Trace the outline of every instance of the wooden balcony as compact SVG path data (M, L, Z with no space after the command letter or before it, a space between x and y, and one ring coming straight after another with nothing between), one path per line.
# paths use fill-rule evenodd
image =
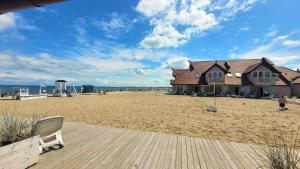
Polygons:
M279 78L276 77L259 77L255 78L251 78L251 80L254 84L259 85L259 84L262 85L270 85L275 84L277 79Z
M219 83L224 83L224 77L219 78L221 77L207 77L206 80L208 83L214 83L212 82Z

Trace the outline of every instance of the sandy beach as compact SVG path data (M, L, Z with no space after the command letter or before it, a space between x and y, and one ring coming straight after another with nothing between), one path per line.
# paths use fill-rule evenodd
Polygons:
M107 95L82 95L69 98L67 97L48 97L47 99L29 100L24 101L0 100L0 111L2 112L16 108L18 112L30 115L37 114L46 116L57 115L63 115L66 121L93 124L123 128L128 128L137 130L154 131L206 138L211 138L229 141L248 143L264 143L264 135L273 131L272 129L288 131L295 129L300 125L300 105L294 104L288 104L288 111L284 112L280 112L277 101L267 100L233 98L216 98L218 113L207 112L206 107L213 104L213 98L203 97L177 96L171 96L156 92L146 92L128 93L124 92L122 93L110 93Z

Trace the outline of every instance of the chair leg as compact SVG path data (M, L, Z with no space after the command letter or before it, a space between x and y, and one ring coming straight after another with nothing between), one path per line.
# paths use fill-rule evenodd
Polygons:
M39 147L40 155L43 151L43 147L42 146L44 143L41 138L39 141Z
M56 137L59 142L60 146L63 148L64 147L64 143L62 139L62 136L61 131L59 131L56 133Z

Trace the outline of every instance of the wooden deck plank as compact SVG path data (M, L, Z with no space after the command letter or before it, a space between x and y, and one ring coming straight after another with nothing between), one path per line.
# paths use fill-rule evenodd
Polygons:
M182 166L181 164L182 169L188 169L187 154L187 149L186 140L185 138L187 137L183 136L181 137L182 145L181 143L182 149L182 153L181 157L182 159Z
M92 133L92 131L96 131L98 129L94 126L88 126L85 128L79 128L81 127L76 128L76 131L78 132L70 132L72 133L70 139L68 139L64 137L65 146L63 149L55 151L51 151L47 153L47 159L42 157L40 158L40 162L44 162L44 161L48 162L49 161L53 161L50 163L44 163L43 167L47 168L52 168L57 165L65 165L68 161L64 159L66 159L73 155L77 156L78 155L77 153L78 151L81 147L82 146L81 142L84 141L88 141L89 139L90 138L85 138L85 139L80 137L82 134L86 133L86 129L90 130ZM63 154L68 154L68 156L63 156ZM57 156L61 156L61 158L57 159ZM37 166L41 163L37 163L39 164L35 166Z
M256 168L262 168L263 166L262 162L256 151L252 148L251 144L243 144L243 147L247 150L247 154L248 154L251 160L255 165Z
M256 145L250 145L238 143L226 142L218 140L205 139L151 132L136 131L128 129L120 129L73 123L65 123L62 130L65 147L56 151L50 151L42 155L38 164L31 167L31 169L40 168L46 169L55 168L87 168L124 169L148 169L153 168L174 169L215 169L222 168L226 169L255 168L261 167L262 165L257 153L261 153L260 146Z
M221 146L215 142L217 141L215 140L210 140L207 142L209 142L213 150L216 154L216 155L220 161L221 162L219 166L221 167L219 168L232 169L233 169L233 168L228 159L226 156L228 155L221 150L223 150Z
M182 167L182 157L181 159L182 153L182 145L181 147L182 141L180 136L176 136L176 158L175 165L175 169L181 169Z
M113 159L108 161L115 161L114 163L108 164L109 165L105 168L108 169L113 169L113 168L117 169L124 168L120 166L122 166L130 161L135 154L137 153L136 150L137 149L139 148L140 144L144 144L145 143L144 141L146 137L147 139L147 133L140 133L142 134L138 134L137 137L135 137L133 141L129 142L129 144L122 150L121 148L119 151L120 153L116 154L116 156L111 158Z
M204 139L201 139L203 146L202 146L206 151L207 154L205 156L209 157L206 159L206 162L210 161L211 163L212 168L216 169L220 169L219 168L218 162L211 149L209 145L208 144L208 140Z
M157 169L159 165L159 162L162 160L164 160L164 156L163 152L164 150L164 146L167 142L166 134L162 134L161 139L162 137L161 142L158 146L158 152L155 154L154 159L150 168L155 169Z
M139 168L142 168L143 164L144 164L151 159L149 159L150 154L151 154L158 143L158 137L159 133L154 133L151 141L148 146L143 146L145 147L145 151L140 153L140 154L135 162L135 165L133 167L129 167L133 169Z
M249 166L251 166L251 168L256 168L255 161L252 159L251 158L247 152L247 151L242 144L238 143L234 143L235 147L237 147L237 148L240 152L240 153L244 159L245 159Z
M169 135L165 135L165 141L163 145L162 144L162 149L159 160L158 159L158 163L156 169L165 169L169 167L166 165L169 165L165 163L167 158L168 158L168 148L171 143L170 144L171 140L171 137Z
M139 135L136 132L130 131L124 135L120 137L120 138L116 140L108 146L102 151L98 151L98 152L90 161L88 166L86 167L91 168L103 168L107 167L107 164L110 164L119 153L132 141L135 140L133 139Z
M89 131L88 134L85 135L89 138L91 138L88 141L84 142L77 142L78 145L81 145L76 154L74 152L72 156L68 156L67 161L68 159L68 164L67 164L71 169L74 165L74 167L78 167L81 164L89 161L89 157L96 151L96 147L101 147L108 142L113 138L122 133L122 131L115 132L110 130L104 129L106 130L97 130L94 132ZM80 159L78 159L77 154L81 154Z
M190 137L185 137L187 138L184 140L186 140L187 150L187 158L188 168L191 169L197 169L196 164L197 166L198 157L193 155L196 153L193 151L194 145L193 147L192 139L188 138Z
M240 160L239 162L239 157L237 153L233 150L231 146L227 145L226 142L220 141L218 140L217 142L219 143L226 153L227 154L227 158L229 158L229 160L232 164L233 162L233 165L236 165L238 169L242 169L245 168L245 165L242 164Z
M140 168L140 164L142 159L145 154L147 154L147 149L148 151L151 144L152 144L155 133L147 133L144 138L144 140L140 142L138 146L136 147L135 152L132 153L131 156L128 161L125 161L120 168L128 169L131 168Z
M200 168L203 169L208 169L207 165L206 164L204 156L201 148L199 144L199 141L197 141L201 139L197 138L193 138L194 143L196 148L199 161L198 161L200 165Z
M173 152L174 148L173 149L174 144L174 141L176 141L174 135L170 135L169 137L169 141L168 146L166 150L166 154L163 166L164 166L164 169L168 169L172 167L171 166L172 162L171 161L173 156ZM174 169L174 168L175 167L171 168Z
M214 161L216 161L219 168L222 169L230 169L230 167L226 165L226 164L220 156L217 150L216 149L215 145L214 145L212 140L205 139L207 143L207 144L211 151L213 156L216 160Z
M213 141L215 142L216 147L218 147L221 152L221 156L223 156L223 160L227 162L228 162L228 163L230 166L230 168L234 169L238 169L240 168L236 165L235 161L236 163L236 158L234 158L233 154L230 152L226 151L226 148L221 144L222 143L218 140Z
M248 163L244 156L243 156L241 152L236 146L236 145L230 142L224 142L231 150L232 152L238 160L239 162L243 167L244 168L249 169L247 168L251 168Z
M153 147L152 146L152 150L147 159L144 159L144 161L141 167L141 168L145 169L149 169L153 163L155 163L154 159L156 154L160 153L159 152L159 148L158 147L160 143L161 145L162 139L162 135L160 132L156 137L155 139L157 140Z

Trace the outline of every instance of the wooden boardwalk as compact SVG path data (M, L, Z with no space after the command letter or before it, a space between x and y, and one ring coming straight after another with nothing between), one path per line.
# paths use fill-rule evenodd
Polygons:
M262 168L255 152L259 150L258 146L252 145L228 142L175 135L152 132L145 132L126 129L122 129L102 127L94 125L90 125L71 123L65 123L63 130L63 138L66 146L62 149L50 151L41 155L39 163L31 167L33 169L37 168L48 169L53 169L60 168L65 169L69 168L112 169L199 169L235 169Z

